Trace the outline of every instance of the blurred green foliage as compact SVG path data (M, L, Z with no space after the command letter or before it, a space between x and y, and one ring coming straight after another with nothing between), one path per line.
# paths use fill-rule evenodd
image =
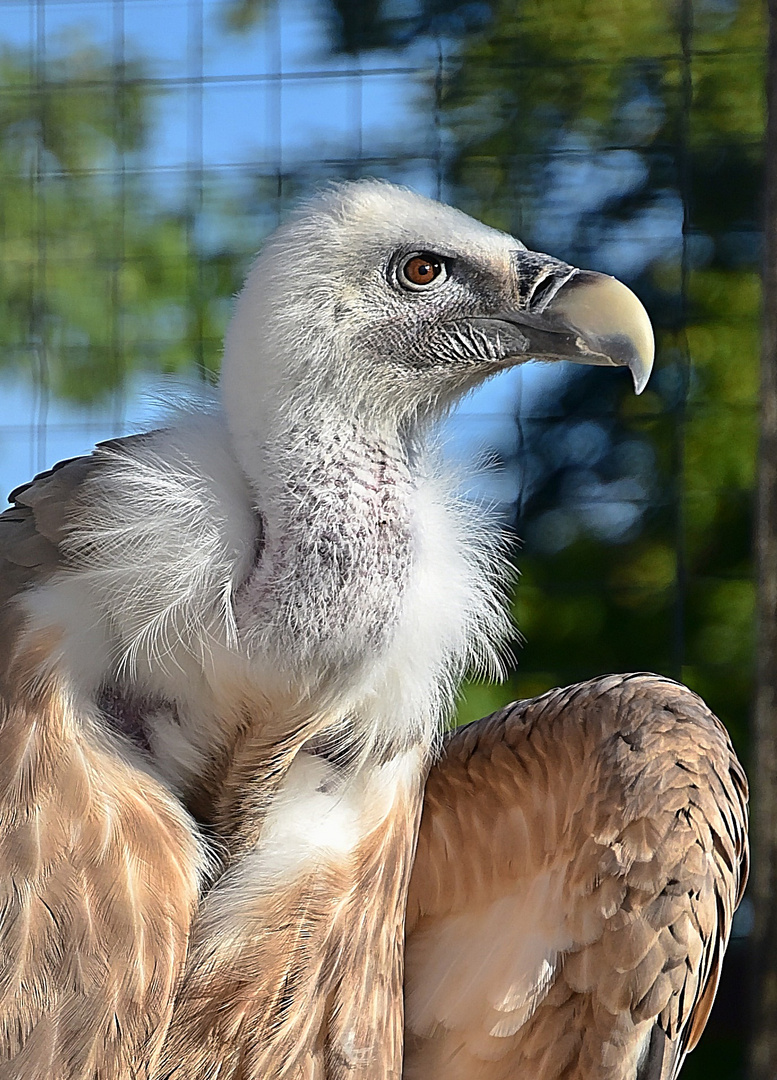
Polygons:
M516 527L526 541L518 560L523 576L517 590L516 615L527 641L506 692L529 696L556 684L607 670L647 668L679 677L705 696L729 726L744 751L752 681L753 607L751 524L757 428L761 148L764 114L765 7L756 1L645 5L631 0L562 0L552 5L531 2L494 4L484 26L465 40L453 59L443 108L454 139L450 170L457 201L475 215L520 235L530 246L547 247L546 229L553 222L553 253L576 263L606 269L614 246L645 244L645 256L632 258L631 284L646 301L657 330L658 357L655 376L639 400L605 371L581 371L539 417L523 419L522 454L529 454L536 470ZM586 501L585 491L628 491L638 515L630 526L609 536ZM578 419L607 433L606 449L585 466L557 449ZM502 699L501 693L471 687L462 712L473 716ZM616 181L592 201L584 183L609 167ZM574 191L576 171L582 173L579 212L558 178ZM671 214L675 243L655 244ZM552 220L555 207L563 213L562 227ZM678 240L682 216L685 247Z
M192 251L196 211L186 205L170 207L151 188L142 166L154 119L154 103L141 59L116 64L95 46L73 37L54 43L40 70L24 50L0 46L0 362L36 377L43 371L52 393L75 400L91 401L122 385L129 372L141 366L170 372L198 358L203 366L214 370L218 363L224 306L239 281L239 269L219 252Z

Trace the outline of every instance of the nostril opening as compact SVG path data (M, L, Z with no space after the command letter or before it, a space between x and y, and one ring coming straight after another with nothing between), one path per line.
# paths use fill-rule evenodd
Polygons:
M528 306L530 310L542 313L566 280L550 272L536 282L532 288L528 300Z

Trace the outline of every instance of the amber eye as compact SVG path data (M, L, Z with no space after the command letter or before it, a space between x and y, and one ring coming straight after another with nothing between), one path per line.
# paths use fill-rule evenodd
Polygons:
M415 253L405 259L398 269L398 280L403 286L413 289L422 289L436 281L445 280L447 273L444 261L437 256L425 253Z

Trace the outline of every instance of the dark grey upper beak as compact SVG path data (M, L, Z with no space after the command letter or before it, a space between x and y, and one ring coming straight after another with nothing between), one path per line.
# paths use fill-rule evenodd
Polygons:
M519 285L516 309L499 313L482 321L500 323L500 337L508 336L505 344L515 358L562 359L593 365L626 366L631 370L637 395L642 392L650 376L654 357L654 335L647 312L635 294L615 278L591 271L579 270L546 255L522 250L514 255ZM511 348L515 337L515 353Z

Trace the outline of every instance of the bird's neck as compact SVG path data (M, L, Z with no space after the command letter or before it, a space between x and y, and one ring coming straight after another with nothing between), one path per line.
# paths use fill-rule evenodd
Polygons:
M320 478L322 467L334 476L362 463L368 467L377 460L410 464L415 456L414 447L423 440L428 424L405 421L389 410L369 409L343 386L337 394L315 394L316 387L309 386L301 396L278 404L279 391L267 391L276 402L273 407L264 401L261 408L248 410L225 407L225 416L236 456L260 503L274 499L278 485L283 486L291 477L313 472Z
M285 430L280 438L271 436L259 447L249 475L254 490L263 533L260 557L235 601L239 628L257 655L270 655L273 663L289 664L297 674L304 670L313 687L326 680L353 680L355 672L381 653L399 618L413 556L412 527L413 474L400 438L389 439L330 419Z
M394 501L399 493L406 497L412 488L414 453L405 439L395 430L363 425L346 416L338 417L320 413L267 432L242 464L254 493L257 507L268 531L276 527L293 530L300 519L307 527L337 528L349 532L349 523L361 517L374 517L386 501Z
M425 428L380 430L380 424L361 425L326 406L313 418L275 412L275 421L254 444L232 442L253 489L254 508L261 524L257 557L234 597L233 608L242 653L249 662L249 678L271 707L300 716L323 714L355 733L355 743L379 743L381 754L431 744L451 704L457 681L470 664L494 663L494 644L502 639L508 627L498 583L501 565L497 544L476 507L466 508L425 446Z

